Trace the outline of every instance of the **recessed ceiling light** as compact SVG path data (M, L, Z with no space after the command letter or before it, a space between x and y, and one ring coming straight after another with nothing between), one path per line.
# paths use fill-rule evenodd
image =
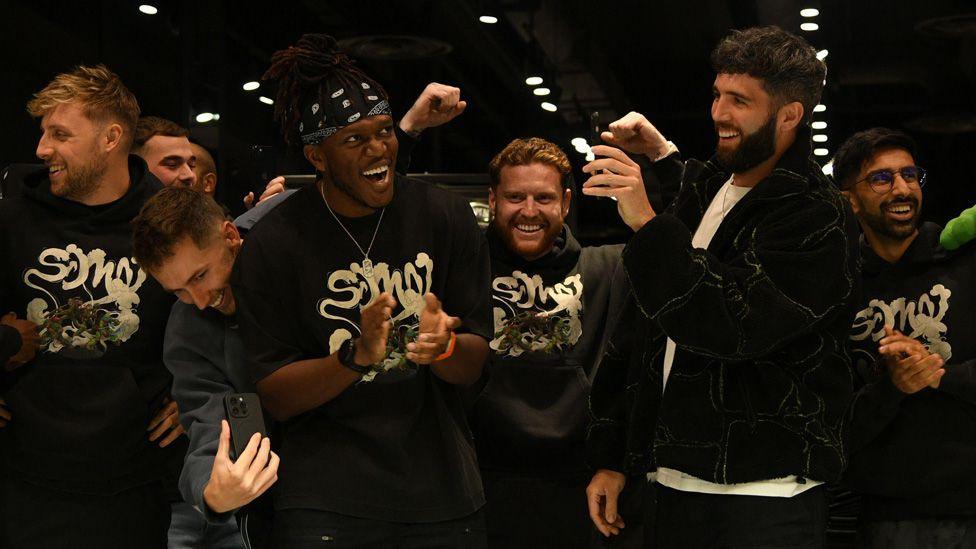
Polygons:
M812 138L813 141L819 143L823 143L828 141L828 139L827 135L823 134L815 134Z
M196 122L201 123L206 123L211 121L215 119L215 114L208 112L202 112L197 114L195 118Z
M817 113L821 112L825 112L827 109L825 105L823 104L819 104L814 107L813 112Z
M483 15L479 17L479 21L486 24L493 24L497 23L498 19L497 17L490 15Z
M540 105L543 110L545 110L549 112L553 112L557 111L557 107L555 104L548 102L544 102Z
M809 18L815 17L819 15L819 10L814 8L801 9L800 14L802 17Z
M811 124L812 129L820 130L828 128L827 127L827 123L823 121L816 121Z
M543 83L543 78L539 76L530 76L525 79L525 83L530 86L537 86Z
M818 148L814 149L814 155L819 156L826 156L829 154L829 150L825 148Z
M823 60L827 57L829 53L827 49L823 49L823 50L818 51L816 55L819 60Z
M264 96L259 96L259 101L266 104L270 105L275 104L273 100L269 98Z
M253 91L259 88L260 87L260 83L256 81L250 81L243 84L243 90L248 91Z
M545 87L538 87L533 90L534 95L539 96L546 96L550 94L550 89Z
M574 144L574 148L578 153L584 154L589 153L591 149L589 145L585 141L581 143Z
M832 160L822 167L822 172L826 175L833 175L833 162Z
M800 26L801 30L806 31L815 31L819 29L819 25L817 23L807 22L806 23L802 23Z
M154 15L158 13L158 9L154 6L150 4L143 4L138 7L139 11L145 14L150 15Z
M576 147L587 144L587 140L585 138L579 137L575 137L570 141L573 146Z

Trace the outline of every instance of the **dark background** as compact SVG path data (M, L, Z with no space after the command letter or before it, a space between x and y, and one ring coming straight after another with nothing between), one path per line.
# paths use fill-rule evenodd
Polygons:
M519 0L301 1L250 2L209 0L152 1L159 13L147 16L137 9L142 2L118 0L83 2L1 0L0 47L4 75L0 103L5 128L0 133L0 165L33 161L39 125L25 113L25 103L56 74L77 65L103 62L119 74L137 96L144 113L167 117L191 129L191 137L213 151L218 161L218 198L236 211L245 191L264 185L255 172L270 167L279 173L309 173L306 161L285 150L269 106L258 102L258 95L275 96L267 84L252 93L241 90L243 82L259 79L274 51L292 44L305 32L327 32L344 41L353 57L389 90L396 113L403 113L428 81L458 85L470 107L449 126L426 132L412 159L411 172L484 173L489 158L514 137L538 135L563 146L577 169L586 162L569 142L574 137L588 137L585 120L596 109L605 124L633 109L643 113L689 157L705 158L711 155L715 139L709 113L713 75L707 58L712 47L731 29L771 23L802 35L818 49L827 49L828 78L823 100L828 109L816 118L827 123L826 163L841 141L855 131L880 124L909 131L920 143L919 163L929 169L924 217L942 223L976 201L972 182L976 140L976 6L972 0L696 0L666 1ZM576 196L583 241L618 240L626 236L610 202ZM523 78L541 73L553 95L536 98ZM219 113L219 121L198 125L195 115L203 111ZM804 32L798 28L803 21L818 23L818 31ZM802 8L819 8L817 18L801 18ZM542 99L558 105L556 113L541 110ZM496 15L496 25L478 22L482 14ZM269 155L254 154L253 145L269 145Z

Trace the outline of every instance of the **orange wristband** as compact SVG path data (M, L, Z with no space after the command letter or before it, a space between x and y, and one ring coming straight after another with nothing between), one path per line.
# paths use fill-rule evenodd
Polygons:
M444 353L443 353L434 359L434 362L440 361L449 358L453 353L455 348L456 338L456 334L452 331L451 336L449 341L448 346Z

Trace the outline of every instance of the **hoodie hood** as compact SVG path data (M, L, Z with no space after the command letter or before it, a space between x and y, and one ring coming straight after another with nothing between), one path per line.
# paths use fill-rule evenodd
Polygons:
M566 273L576 265L579 259L581 250L580 245L566 224L556 238L552 249L542 257L530 261L514 253L509 249L493 224L487 228L487 238L492 261L493 276L502 273L518 270L539 275L548 282L556 278L564 277Z
M123 196L111 203L95 206L89 206L78 202L53 195L47 168L43 167L26 175L22 182L22 193L24 197L65 216L77 219L86 219L92 222L107 223L131 220L135 217L146 200L162 188L162 183L149 171L144 159L131 153L128 157L128 166L130 182L129 188Z

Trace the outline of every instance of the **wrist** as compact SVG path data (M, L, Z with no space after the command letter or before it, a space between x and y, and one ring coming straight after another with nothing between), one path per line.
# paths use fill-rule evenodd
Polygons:
M421 132L425 129L418 124L408 115L401 119L399 126L402 131L411 137L416 138L420 136Z
M631 229L635 232L639 231L641 228L654 218L656 214L652 211L634 219L629 225Z
M357 338L354 342L355 348L355 352L353 358L353 363L358 366L365 368L369 367L375 362L367 354L361 338Z
M233 507L227 507L226 503L220 502L220 498L214 493L214 489L211 483L208 481L203 490L203 503L215 514L221 514L233 509Z

